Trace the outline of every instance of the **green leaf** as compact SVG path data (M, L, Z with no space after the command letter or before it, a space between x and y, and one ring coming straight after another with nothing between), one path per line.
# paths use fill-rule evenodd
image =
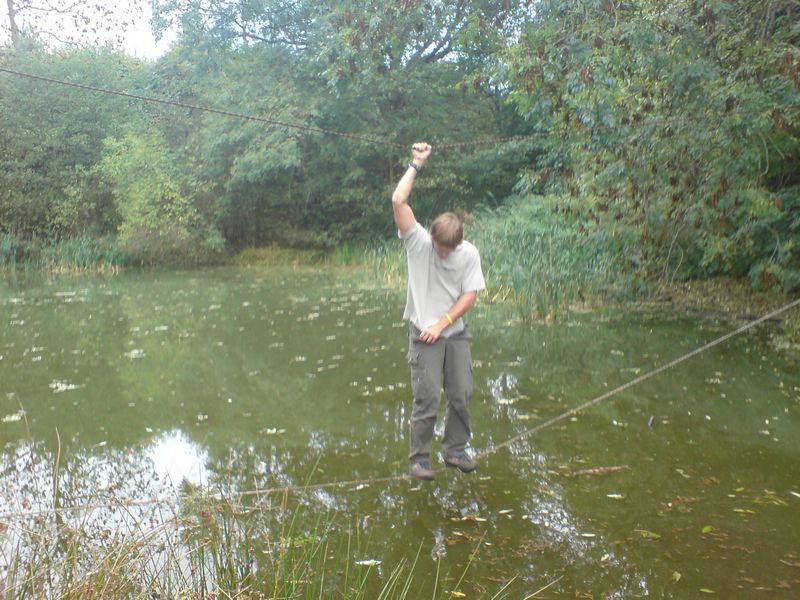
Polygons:
M641 535L645 539L657 540L661 539L662 535L646 530L642 530L638 529L634 530Z

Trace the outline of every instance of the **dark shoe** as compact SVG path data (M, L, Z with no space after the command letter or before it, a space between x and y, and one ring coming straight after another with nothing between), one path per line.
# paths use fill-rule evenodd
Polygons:
M428 459L412 462L410 469L410 476L413 478L423 480L433 480L435 476L434 472L431 468Z
M465 473L473 472L477 467L477 463L465 452L461 452L454 455L444 455L443 459L447 467L456 468Z

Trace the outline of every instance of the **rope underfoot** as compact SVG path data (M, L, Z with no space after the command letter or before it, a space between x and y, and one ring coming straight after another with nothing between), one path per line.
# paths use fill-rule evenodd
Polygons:
M546 421L478 454L477 458L484 457L538 432L585 410L611 397L661 373L734 337L799 305L800 305L800 298L737 329L722 336L684 355L586 402L559 415Z
M794 301L667 363L559 415L541 423L477 454L475 459L482 459L525 438L533 435L589 408L706 351L789 310L800 305L800 298ZM407 473L392 476L364 479L337 481L317 484L291 485L238 492L237 497L260 496L282 493L300 492L349 487L358 490L374 484L383 484L412 479ZM84 510L92 510L125 506L165 505L178 506L180 498L153 498L122 502L89 504L33 511L0 513L0 519L5 520L24 517L32 517L48 514L66 513Z

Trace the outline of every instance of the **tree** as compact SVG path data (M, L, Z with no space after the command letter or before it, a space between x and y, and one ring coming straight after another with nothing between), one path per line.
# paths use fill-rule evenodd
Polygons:
M92 168L103 156L103 139L120 133L126 128L145 121L143 106L120 98L101 95L3 74L0 78L0 232L13 234L25 239L36 237L54 239L86 232L101 234L112 231L116 223L116 215L108 189L93 184ZM19 70L61 79L73 79L87 84L101 86L113 80L122 88L143 90L148 74L148 64L109 50L80 49L51 54L38 50L22 52L8 51L0 55L0 60Z
M203 159L201 178L211 177L222 203L220 227L234 243L263 243L276 240L286 243L328 245L360 235L390 232L390 220L379 198L386 197L409 153L405 146L421 136L435 143L519 133L523 122L504 106L502 84L484 78L481 69L492 57L488 49L512 32L512 17L519 20L522 10L517 3L471 0L452 5L394 1L382 4L346 1L337 3L257 1L220 3L162 0L156 15L163 25L180 24L181 46L158 66L171 74L180 64L174 93L203 103L365 137L403 145L401 150L387 145L362 143L335 136L323 136L210 116L201 118L189 144ZM510 191L518 168L525 162L525 152L503 147L474 152L452 150L442 155L419 188L421 218L444 207L470 209L486 201L495 202ZM192 83L179 91L181 81Z
M192 201L197 192L198 183L185 173L167 149L167 142L158 131L140 129L126 133L120 138L110 138L105 141L106 154L96 167L98 174L111 185L121 220L118 232L118 247L132 259L141 264L194 264L204 262L212 255L222 250L223 242L221 237Z
M670 3L647 0L619 3L609 0L585 0L569 3L547 0L540 3L536 20L526 26L519 41L506 55L514 100L520 110L536 127L553 133L546 156L532 166L522 184L528 189L560 193L564 199L562 210L580 212L584 221L581 227L633 228L639 235L641 254L632 258L631 267L648 277L699 276L724 273L751 276L755 284L791 289L800 284L799 224L800 188L795 165L800 155L800 124L796 108L800 99L798 34L795 2L779 0L757 5L746 1L699 0Z

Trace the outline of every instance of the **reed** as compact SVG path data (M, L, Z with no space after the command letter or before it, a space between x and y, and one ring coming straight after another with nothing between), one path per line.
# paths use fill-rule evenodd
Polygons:
M35 597L90 600L112 598L158 598L207 599L242 597L254 599L303 598L308 600L334 597L346 600L405 600L418 597L413 591L432 583L415 581L415 569L421 554L419 548L414 557L380 569L360 563L353 557L369 555L370 541L355 518L343 531L339 515L314 513L298 501L293 507L286 496L258 498L256 502L191 491L183 500L180 509L140 517L97 536L90 519L77 523L73 519L44 514L21 525L5 522L6 538L0 560L0 599L12 600ZM432 600L449 598L437 570ZM478 555L476 547L468 563L452 590L463 585L467 571Z
M477 213L469 230L471 240L481 249L482 263L487 282L487 293L492 300L511 303L517 307L523 319L554 318L576 304L592 300L630 295L635 289L635 279L626 280L620 258L624 256L625 240L620 236L599 231L593 232L580 228L578 222L554 211L556 202L553 198L526 197L518 199L499 209Z
M370 277L374 280L389 286L398 288L404 286L406 281L406 260L402 247L397 240L390 240L379 239L364 243L352 243L346 242L337 247L333 254L333 262L338 266L368 268Z
M58 273L72 273L89 271L104 272L115 272L127 263L125 256L117 249L114 238L109 236L98 238L86 235L63 239L56 242L51 242L37 238L25 240L11 234L2 234L0 238L0 271L31 270L42 270Z
M25 255L25 247L23 242L18 238L11 234L2 234L0 237L0 269L7 270L16 270L18 261Z
M489 302L513 306L525 320L556 318L575 305L595 301L630 298L640 291L641 282L626 270L623 260L634 240L627 240L623 232L580 230L578 220L556 212L556 198L528 197L514 199L500 209L480 211L468 217L465 229L467 238L480 249L487 288L483 295ZM406 280L406 260L401 244L395 238L360 245L346 244L336 249L335 262L346 265L361 264L368 265L374 277L393 287L404 287Z

